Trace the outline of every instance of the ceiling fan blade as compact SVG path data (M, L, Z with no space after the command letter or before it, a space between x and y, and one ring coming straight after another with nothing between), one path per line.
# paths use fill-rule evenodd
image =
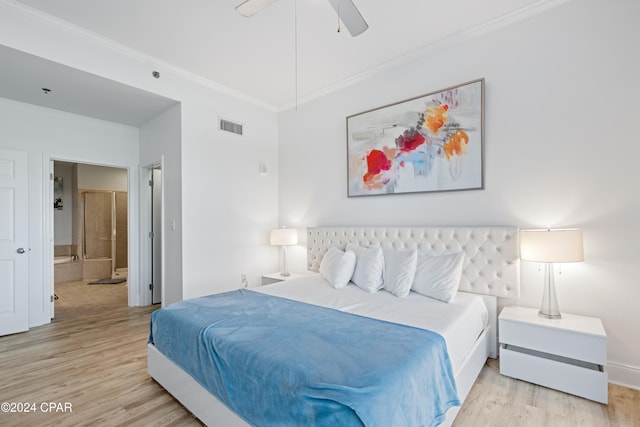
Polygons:
M352 36L355 37L359 35L368 29L368 25L353 2L352 0L328 0L338 15L341 20L347 28Z
M268 6L275 2L277 0L246 0L235 8L237 12L243 16L248 17L252 16Z

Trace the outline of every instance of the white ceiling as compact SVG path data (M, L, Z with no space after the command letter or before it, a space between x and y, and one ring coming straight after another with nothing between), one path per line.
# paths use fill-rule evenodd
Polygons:
M0 45L0 97L6 98L73 113L134 126L140 126L175 104L176 101L91 74ZM45 93L44 88L51 89L50 93Z
M176 67L281 109L295 99L325 91L365 72L420 49L474 29L538 12L564 0L450 0L437 2L424 0L353 0L371 28L354 39L344 27L340 34L336 31L338 18L327 0L279 0L252 18L243 18L233 9L244 0L186 0L180 1L132 0L21 0L17 2L117 42L166 64Z

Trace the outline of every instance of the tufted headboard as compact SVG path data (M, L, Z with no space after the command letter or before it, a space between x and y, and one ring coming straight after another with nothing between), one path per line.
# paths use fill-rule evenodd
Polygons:
M518 298L520 293L518 229L514 227L318 227L307 229L307 266L309 270L318 271L320 263L327 249L332 246L336 246L343 250L348 242L362 246L402 249L416 249L425 253L437 255L461 251L466 253L459 290L463 291L500 297Z

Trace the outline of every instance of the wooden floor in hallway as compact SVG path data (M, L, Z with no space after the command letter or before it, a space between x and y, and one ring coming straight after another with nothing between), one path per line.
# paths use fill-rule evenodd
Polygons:
M128 286L126 281L119 284L91 284L91 281L77 281L58 284L54 286L54 292L57 298L54 304L54 321L58 321L64 319L72 317L84 316L95 312L128 306Z

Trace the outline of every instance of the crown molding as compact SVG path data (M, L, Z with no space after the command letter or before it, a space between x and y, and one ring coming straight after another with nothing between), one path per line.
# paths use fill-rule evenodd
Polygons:
M434 52L464 41L468 41L539 14L574 0L541 0L533 4L480 25L466 31L455 34L398 56L365 71L320 89L309 92L295 99L280 105L277 111L282 112L327 95L349 87L378 74L401 66L413 61L424 58Z
M14 0L0 0L0 4L4 4L24 14L52 25L92 43L98 44L117 54L124 56L139 63L147 63L150 67L149 72L157 69L171 73L186 80L206 87L213 90L249 103L261 108L277 112L277 106L266 102L191 72L130 47L71 23ZM54 58L46 58L54 61Z
M201 76L105 37L21 3L15 0L0 0L0 4L5 4L37 19L44 21L91 42L98 44L114 52L125 56L137 62L145 62L150 64L150 70L160 68L186 80L249 103L261 108L276 112L282 112L346 88L381 73L427 56L431 53L461 42L473 39L557 7L574 0L540 0L526 7L500 17L468 30L445 38L398 56L360 73L319 89L308 92L280 105L271 104Z

